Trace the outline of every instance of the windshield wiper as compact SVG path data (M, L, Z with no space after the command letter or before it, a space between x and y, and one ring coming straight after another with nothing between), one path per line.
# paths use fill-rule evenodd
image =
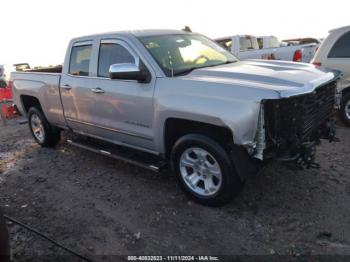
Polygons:
M221 65L233 63L237 62L239 60L235 60L233 61L227 61L223 63L217 64L208 65L199 67L192 67L187 69L179 70L172 75L176 76L185 75L191 73L193 70L198 69L210 67L220 66Z
M235 63L239 60L234 60L232 61L227 61L224 63L222 64L226 64Z

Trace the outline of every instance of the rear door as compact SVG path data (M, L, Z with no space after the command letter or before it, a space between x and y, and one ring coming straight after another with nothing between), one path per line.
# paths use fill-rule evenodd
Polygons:
M91 80L91 69L92 64L91 62L93 46L93 40L87 41L77 42L72 45L71 50L69 64L65 66L69 67L67 72L62 73L60 85L60 89L65 118L69 127L77 131L86 132L90 132L90 125L93 121L94 112L91 111L91 103L94 98L94 95L91 90L94 86Z
M337 69L343 72L342 85L344 87L349 87L350 85L350 32L348 32L344 34L338 39L330 50L324 66Z

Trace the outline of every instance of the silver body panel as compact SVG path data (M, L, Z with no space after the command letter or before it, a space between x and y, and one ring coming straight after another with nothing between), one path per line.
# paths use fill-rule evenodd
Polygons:
M79 133L97 137L112 142L129 146L157 154L165 154L164 129L167 119L176 118L196 121L229 128L232 132L235 144L242 145L253 144L257 131L261 101L265 99L279 99L312 92L317 87L334 79L338 73L317 68L309 64L277 61L255 60L241 61L231 64L194 70L186 76L166 77L161 69L136 37L142 35L177 33L185 33L178 31L139 31L135 32L124 32L90 36L74 39L69 43L62 74L30 73L12 73L14 100L20 111L25 114L20 95L29 95L38 99L48 120L53 124L65 128L69 128ZM139 59L143 62L151 74L151 81L146 83L97 77L97 65L99 44L105 41L120 41ZM70 54L73 45L87 41L93 45L89 77L73 76L68 73ZM92 92L98 87L105 91L101 93Z
M36 97L40 102L45 115L50 122L55 125L62 126L66 126L65 122L62 105L61 103L59 90L60 74L42 73L35 73L13 72L11 75L11 80L13 83L12 90L13 88L13 96L14 102L17 106L21 113L25 115L25 110L23 106L22 101L20 96L24 95Z

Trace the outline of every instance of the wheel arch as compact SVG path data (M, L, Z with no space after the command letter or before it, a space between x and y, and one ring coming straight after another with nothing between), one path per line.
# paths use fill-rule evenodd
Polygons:
M21 95L20 98L22 104L22 108L23 108L25 114L28 114L29 109L32 107L36 107L42 111L42 107L40 102L39 99L33 96L27 95Z
M164 130L163 143L165 151L166 156L168 157L173 146L178 139L184 135L194 133L209 136L215 141L222 145L228 151L234 143L234 138L233 133L229 127L225 126L221 126L193 120L186 119L174 117L170 117L165 120L164 125Z
M343 88L342 92L341 90L343 96L349 93L350 93L350 86L346 86L348 87Z

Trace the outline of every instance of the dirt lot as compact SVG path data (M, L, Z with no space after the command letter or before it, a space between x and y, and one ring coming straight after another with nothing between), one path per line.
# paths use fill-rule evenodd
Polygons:
M210 208L201 206L189 201L175 184L175 180L169 171L157 174L73 147L63 141L56 149L44 149L35 144L30 135L27 125L20 125L13 121L6 127L0 126L0 204L4 209L5 213L45 233L61 243L94 260L106 260L117 261L121 258L110 255L203 254L228 255L291 255L295 257L311 254L320 255L350 255L350 128L339 127L338 132L341 143L323 143L318 152L318 160L321 165L320 169L294 171L278 163L270 165L260 176L249 179L241 195L230 204L221 208ZM65 261L70 260L75 261L74 257L35 235L13 224L9 224L14 261L38 261L38 258Z

